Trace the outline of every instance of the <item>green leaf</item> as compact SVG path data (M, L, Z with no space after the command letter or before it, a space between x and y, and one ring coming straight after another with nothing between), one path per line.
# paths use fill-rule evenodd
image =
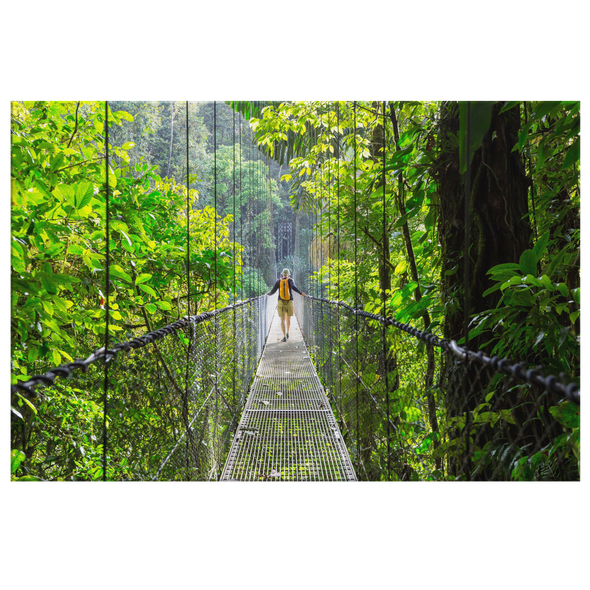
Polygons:
M53 362L55 366L59 366L61 363L61 356L59 352L55 349L52 352L52 356Z
M15 473L18 468L22 462L26 459L25 453L17 449L11 450L11 473Z
M157 307L155 304L151 303L147 303L145 306L145 309L151 314L155 313L157 311Z
M415 207L415 208L409 211L399 218L394 225L394 227L401 227L407 223L408 219L412 217L418 212L419 212L420 207ZM381 203L378 203L376 208L382 208L382 207Z
M519 260L519 265L521 272L525 275L531 274L536 276L537 272L537 258L532 250L525 250L522 254Z
M539 144L538 159L537 157L536 171L540 171L543 167L547 158L553 154L547 142L544 138Z
M562 165L561 170L564 170L571 166L575 163L579 161L580 157L580 141L579 136L568 150L565 157Z
M133 122L134 118L131 114L125 111L116 111L113 115L121 119L123 119L130 122Z
M155 290L151 287L147 285L142 284L138 286L140 287L139 288L146 293L152 296L157 297L157 294Z
M58 292L58 285L52 280L48 277L44 275L41 279L41 283L48 293L52 295L56 295Z
M29 400L24 396L17 392L16 394L20 399L20 400L28 406L35 415L37 414L37 410L30 400Z
M550 265L547 273L549 277L552 277L554 272L562 262L566 254L566 251L562 249L557 255Z
M407 262L403 259L401 262L396 265L395 272L394 270L395 275L399 275L406 271L407 267Z
M64 200L68 204L75 206L75 192L72 186L61 184L54 189L53 194L54 197L60 200Z
M534 344L533 347L537 345L543 338L545 335L545 331L541 331L538 335Z
M88 204L92 198L94 193L94 188L91 182L82 182L78 184L75 196L75 203L76 209L80 210Z
M122 235L126 238L128 245L126 248L128 251L133 252L133 244L129 236L123 230L119 230Z
M569 291L566 284L564 283L558 283L556 286L558 290L562 296L567 298L568 297Z
M525 127L519 131L518 138L518 149L521 153L523 149L526 142L528 138L528 132L530 128L530 126L529 125L525 125Z
M569 306L569 303L559 303L559 304L555 306L555 310L557 313L557 315L561 315Z
M146 282L152 278L152 274L144 273L142 273L137 277L135 281L135 285L139 285Z
M28 361L29 363L33 363L37 358L38 357L39 349L37 346L33 346L29 349L28 354Z
M504 290L509 286L519 285L522 284L522 278L524 277L518 276L514 276L507 281L503 283L501 287L503 291Z
M571 294L572 292L573 299L576 304L580 305L581 297L580 291L580 287L572 289L571 290Z
M550 278L547 275L543 274L540 279L544 287L549 291L554 291L555 287L552 282Z
M133 283L133 280L131 276L127 273L118 265L112 265L110 268L110 274L117 277L122 279L130 283Z
M560 329L559 337L559 341L558 348L561 348L568 336L570 332L570 328L565 326Z
M549 408L550 413L554 416L557 421L568 428L580 428L580 407L570 402L564 402L560 404Z
M60 152L51 158L50 169L53 172L57 170L63 165L64 161L64 154Z
M460 142L460 170L461 174L465 174L468 165L470 165L474 154L481 145L484 137L488 131L491 123L493 105L494 101L474 101L469 103L465 102L461 102L460 109L460 128L459 132ZM469 118L470 144L468 149L467 145L467 133L468 129L467 125L468 105L469 107Z
M543 254L546 249L549 239L549 231L546 231L537 241L537 242L533 248L533 251L535 255L537 260L540 260Z
M536 107L532 117L536 119L540 119L555 107L560 105L560 101L542 101Z
M127 142L122 145L122 149L127 150L131 149L136 146L134 142Z
M535 277L531 274L528 274L526 278L526 283L534 285L538 287L543 287L543 285L540 280Z
M490 269L487 273L488 274L494 274L507 270L519 271L521 269L520 268L519 264L513 263L504 263L495 266Z
M109 189L112 190L116 188L117 184L117 177L113 169L109 166L108 172L109 172L108 176L109 184Z

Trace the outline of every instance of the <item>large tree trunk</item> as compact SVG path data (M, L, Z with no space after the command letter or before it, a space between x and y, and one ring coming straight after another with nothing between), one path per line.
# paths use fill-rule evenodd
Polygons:
M493 284L486 273L492 266L508 262L518 263L521 253L529 247L531 231L527 216L528 210L527 188L528 184L519 152L511 150L518 140L519 114L517 107L499 115L502 102L494 105L490 128L483 140L481 148L476 151L471 166L471 217L470 246L471 268L469 280L468 306L470 315L490 309L497 304L501 293L497 291L484 298L483 293ZM446 311L444 329L444 337L457 340L464 335L463 316L464 294L464 237L465 227L464 204L464 180L460 173L458 145L451 137L459 133L459 104L447 102L441 109L439 144L441 148L436 167L436 175L440 200L439 234L441 243L442 265L441 284ZM480 343L476 337L469 348L477 349Z
M499 114L502 103L494 104L490 128L471 162L470 238L469 251L471 268L468 283L468 311L470 316L495 307L501 294L497 291L484 297L483 293L492 285L486 273L492 266L504 263L518 263L520 256L529 246L531 230L528 221L527 181L519 152L511 150L518 140L519 122L518 107ZM439 231L442 261L441 290L445 309L444 338L458 340L464 335L465 275L464 240L465 236L464 177L460 174L458 145L459 125L459 104L447 103L442 106L439 127L439 151L435 171L440 199ZM469 478L473 467L470 460L475 446L483 447L489 436L497 436L502 429L502 438L513 440L513 433L507 424L497 424L493 434L481 428L471 430L471 413L477 405L483 403L491 375L472 366L462 367L447 355L443 359L444 403L448 417L465 416L466 423L463 429L446 431L451 440L457 438L463 441L449 457L448 467L451 473ZM518 391L502 391L498 389L496 396L504 408L515 408ZM469 340L469 349L476 351L482 348L489 337L482 335ZM470 437L476 430L478 434L470 443ZM479 473L477 477L485 478L486 474Z

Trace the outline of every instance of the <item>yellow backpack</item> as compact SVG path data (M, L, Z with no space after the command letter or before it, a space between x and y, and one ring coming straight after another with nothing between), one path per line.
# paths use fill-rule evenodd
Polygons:
M280 279L280 298L287 301L290 300L290 291L289 287L288 278L283 278L285 279Z

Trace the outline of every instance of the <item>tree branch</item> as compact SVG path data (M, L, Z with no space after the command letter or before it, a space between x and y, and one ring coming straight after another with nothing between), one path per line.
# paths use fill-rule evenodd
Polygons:
M66 147L69 148L74 137L77 131L78 125L78 113L80 105L80 101L77 102L77 103L75 115L75 127Z
M360 228L365 234L368 237L377 245L377 247L381 249L383 247L381 243L372 236L369 232L366 227L360 226ZM395 266L391 263L389 259L385 259L386 264L393 270L395 270Z
M55 173L57 173L70 168L82 165L93 162L99 161L106 158L104 157L106 156L99 156L91 160L86 160L66 166L55 171Z

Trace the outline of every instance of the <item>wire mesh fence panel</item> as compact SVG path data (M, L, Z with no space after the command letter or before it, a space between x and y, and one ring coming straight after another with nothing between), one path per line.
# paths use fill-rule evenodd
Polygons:
M387 347L383 346L383 324L390 321L337 302L308 297L296 300L296 312L312 358L327 392L359 478L369 480L579 480L579 400L575 384L558 385L555 377L541 378L538 370L467 351L448 341L441 341L406 325L387 328Z
M455 353L450 350L445 352L440 385L446 404L444 427L446 435L438 451L440 457L444 458L448 475L455 478L481 480L579 480L579 453L574 452L580 435L571 429L579 426L579 406L564 400L562 395L533 383L522 383L519 379L499 373L492 366L483 364L476 359L476 354L459 360Z
M175 324L132 341L114 345L108 355L109 361L105 367L103 351L84 367L88 373L70 365L54 369L52 373L13 388L13 395L26 395L34 401L15 423L18 427L13 428L13 443L25 449L27 475L50 480L204 480L218 480L260 356L260 341L266 337L273 306L266 297L258 297L217 311L184 318ZM108 381L105 416L105 370ZM68 381L55 379L55 375L71 377ZM106 463L106 478L102 474Z

